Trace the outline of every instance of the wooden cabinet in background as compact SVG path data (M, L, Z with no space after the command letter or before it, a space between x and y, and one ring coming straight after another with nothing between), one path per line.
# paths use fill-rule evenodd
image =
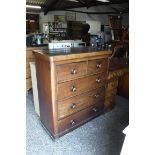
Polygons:
M126 73L121 77L120 77L118 85L118 95L119 95L128 99L129 99L129 73L128 72Z
M31 14L27 13L26 16L26 34L39 32L39 15L37 14Z
M115 97L117 94L128 99L129 97L129 84L128 73L129 71L127 67L125 68L120 68L115 70L111 70L111 72L109 69L108 80L107 87L106 89L104 103L104 107L105 111L108 111L112 109L115 105Z
M114 40L121 40L122 38L122 20L121 16L111 16L110 14L109 19L109 24L111 27L113 31L114 35Z
M32 88L31 74L30 67L30 62L33 62L34 60L34 56L32 52L32 50L37 49L35 48L26 48L26 89L27 91Z
M67 24L67 32L70 39L81 39L82 33L81 34L82 28L82 22L76 21L68 21Z
M26 91L30 90L32 87L31 73L30 66L30 62L34 62L35 60L34 56L32 52L34 50L45 48L47 46L43 47L27 47L26 50Z
M27 33L34 33L39 32L39 23L37 21L33 20L27 20L26 23L26 29Z

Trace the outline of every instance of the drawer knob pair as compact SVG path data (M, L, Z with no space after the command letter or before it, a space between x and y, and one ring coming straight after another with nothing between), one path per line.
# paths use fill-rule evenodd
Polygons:
M101 79L99 78L95 80L97 81L95 82L100 83L101 81Z
M75 121L73 120L71 120L70 123L71 125L75 125Z
M74 86L72 86L71 90L72 92L76 92L76 87Z
M77 70L75 68L71 70L71 74L76 74L77 72Z
M91 109L95 112L97 112L97 108L95 108Z
M101 68L102 66L100 63L96 65L97 68Z
M76 104L74 103L72 104L71 104L70 108L73 109L74 109L76 108Z

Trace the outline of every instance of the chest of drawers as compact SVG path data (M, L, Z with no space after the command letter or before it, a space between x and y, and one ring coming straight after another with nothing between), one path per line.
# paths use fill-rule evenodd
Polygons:
M40 111L40 119L43 125L53 138L57 138L70 131L76 128L95 117L103 113L104 108L104 104L105 90L107 86L108 64L108 58L111 54L111 51L102 51L89 53L80 53L64 55L58 55L46 54L40 51L34 51L35 58L36 64L36 73L37 77L38 91Z

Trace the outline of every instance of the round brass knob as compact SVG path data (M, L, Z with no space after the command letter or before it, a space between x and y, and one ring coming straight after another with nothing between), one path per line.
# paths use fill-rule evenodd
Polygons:
M101 64L97 64L96 66L97 68L101 68L103 66Z
M77 70L75 68L71 70L71 74L76 74L77 72Z
M70 123L71 125L75 125L75 121L73 120L71 120Z
M73 109L74 109L76 108L76 104L74 103L72 104L71 104L70 108Z

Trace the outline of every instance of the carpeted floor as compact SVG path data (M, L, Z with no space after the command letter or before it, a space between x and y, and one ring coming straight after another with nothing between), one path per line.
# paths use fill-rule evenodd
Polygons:
M31 90L26 97L27 108L26 117L26 133L27 131L26 140L26 144L27 142L26 149L27 155L120 155L121 149L124 141L125 135L121 131L128 125L129 121L129 113L128 100L118 96L116 98L116 104L115 108L111 111L94 119L73 131L63 136L54 142L41 125L38 117L34 110L33 99L33 95Z

